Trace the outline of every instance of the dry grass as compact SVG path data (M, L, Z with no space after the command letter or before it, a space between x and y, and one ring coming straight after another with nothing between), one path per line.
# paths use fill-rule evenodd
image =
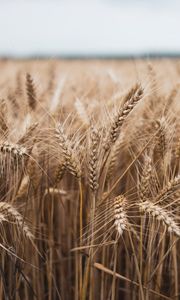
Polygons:
M0 280L0 299L49 299L77 300L110 299L144 300L159 299L180 299L180 164L179 160L180 154L180 111L179 96L180 64L179 60L140 61L28 61L16 62L8 61L0 61L1 72L0 77L0 244L1 249Z

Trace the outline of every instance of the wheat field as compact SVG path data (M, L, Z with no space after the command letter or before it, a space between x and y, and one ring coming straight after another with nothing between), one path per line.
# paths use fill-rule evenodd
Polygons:
M180 61L176 59L142 60L68 60L50 60L30 60L24 61L0 60L0 235L0 299L9 300L13 299L82 300L123 300L180 299L180 116Z

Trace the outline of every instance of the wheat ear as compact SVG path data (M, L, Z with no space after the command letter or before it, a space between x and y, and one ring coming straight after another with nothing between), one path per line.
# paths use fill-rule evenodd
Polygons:
M159 120L156 120L155 125L156 130L157 128L157 133L155 137L155 143L156 141L155 150L158 155L158 158L163 158L166 152L167 146L167 142L166 131L167 125L164 118L163 118Z
M117 159L118 156L121 150L121 147L123 143L124 137L123 133L121 133L119 139L117 139L117 140L111 149L111 153L109 159L109 163L107 173L107 179L113 178L112 177L112 175L116 165Z
M7 115L7 107L6 103L4 99L0 99L0 130L2 130L4 134L5 133L8 131Z
M152 159L147 155L146 154L144 161L143 171L142 174L139 187L139 191L140 199L141 201L145 201L146 198L148 198L150 182L152 170Z
M91 141L90 149L89 166L89 182L91 190L94 192L98 189L98 156L99 140L100 138L98 130L96 128L92 127L91 129L90 136L90 143Z
M26 90L27 94L28 102L30 109L35 110L37 105L37 101L35 89L34 82L30 74L28 72L26 75Z
M149 215L150 215L160 221L162 221L163 225L167 227L168 232L173 233L179 237L180 237L180 229L178 225L176 223L173 218L169 213L168 211L158 205L153 203L148 200L145 201L139 204L139 207L142 212L149 213Z
M110 145L115 143L119 135L120 129L128 116L137 104L142 98L143 94L143 90L141 86L138 83L136 86L131 89L125 97L125 102L122 108L120 108L115 117L110 128L109 137L108 135L108 140L106 143L105 148L106 152L108 149L109 151Z
M55 180L55 186L60 182L64 175L66 170L66 162L59 164L56 171Z
M21 146L17 144L10 143L7 141L3 143L0 146L0 151L5 154L8 153L12 154L13 156L22 158L27 156L28 154L28 152L26 148Z
M75 156L74 151L71 146L70 143L61 126L60 125L56 128L56 132L55 135L61 148L64 158L64 163L63 163L66 169L73 175L78 178L82 177L81 176L81 168L80 163L77 157Z
M30 239L31 241L33 238L33 236L29 228L25 222L23 217L11 204L4 202L0 202L0 213L6 221L11 221L11 219L15 222L20 230L22 230L23 233L25 237ZM1 219L3 220L2 217Z
M174 192L180 183L180 175L177 176L168 182L168 183L158 194L155 199L155 202L161 201L171 193Z
M121 236L126 228L127 226L128 221L127 217L126 208L127 202L126 198L122 195L120 195L115 198L114 198L113 202L114 210L114 225L117 231L119 236Z

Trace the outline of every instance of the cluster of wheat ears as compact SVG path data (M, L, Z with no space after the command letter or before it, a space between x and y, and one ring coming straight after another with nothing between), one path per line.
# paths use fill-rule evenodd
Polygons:
M180 139L179 70L179 62L162 60L150 63L146 61L126 62L86 62L36 61L22 62L0 61L0 90L0 263L0 299L59 299L92 300L125 299L129 300L142 299L180 299Z

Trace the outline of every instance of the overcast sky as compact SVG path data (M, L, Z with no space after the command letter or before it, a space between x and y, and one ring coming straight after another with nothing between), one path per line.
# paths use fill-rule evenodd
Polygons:
M76 0L23 0L0 0L0 55L13 55L17 56L40 55L46 55L50 56L61 55L107 55L136 54L156 52L180 52L180 39L179 35L180 23L180 1L176 0L148 0L84 0L80 1Z

